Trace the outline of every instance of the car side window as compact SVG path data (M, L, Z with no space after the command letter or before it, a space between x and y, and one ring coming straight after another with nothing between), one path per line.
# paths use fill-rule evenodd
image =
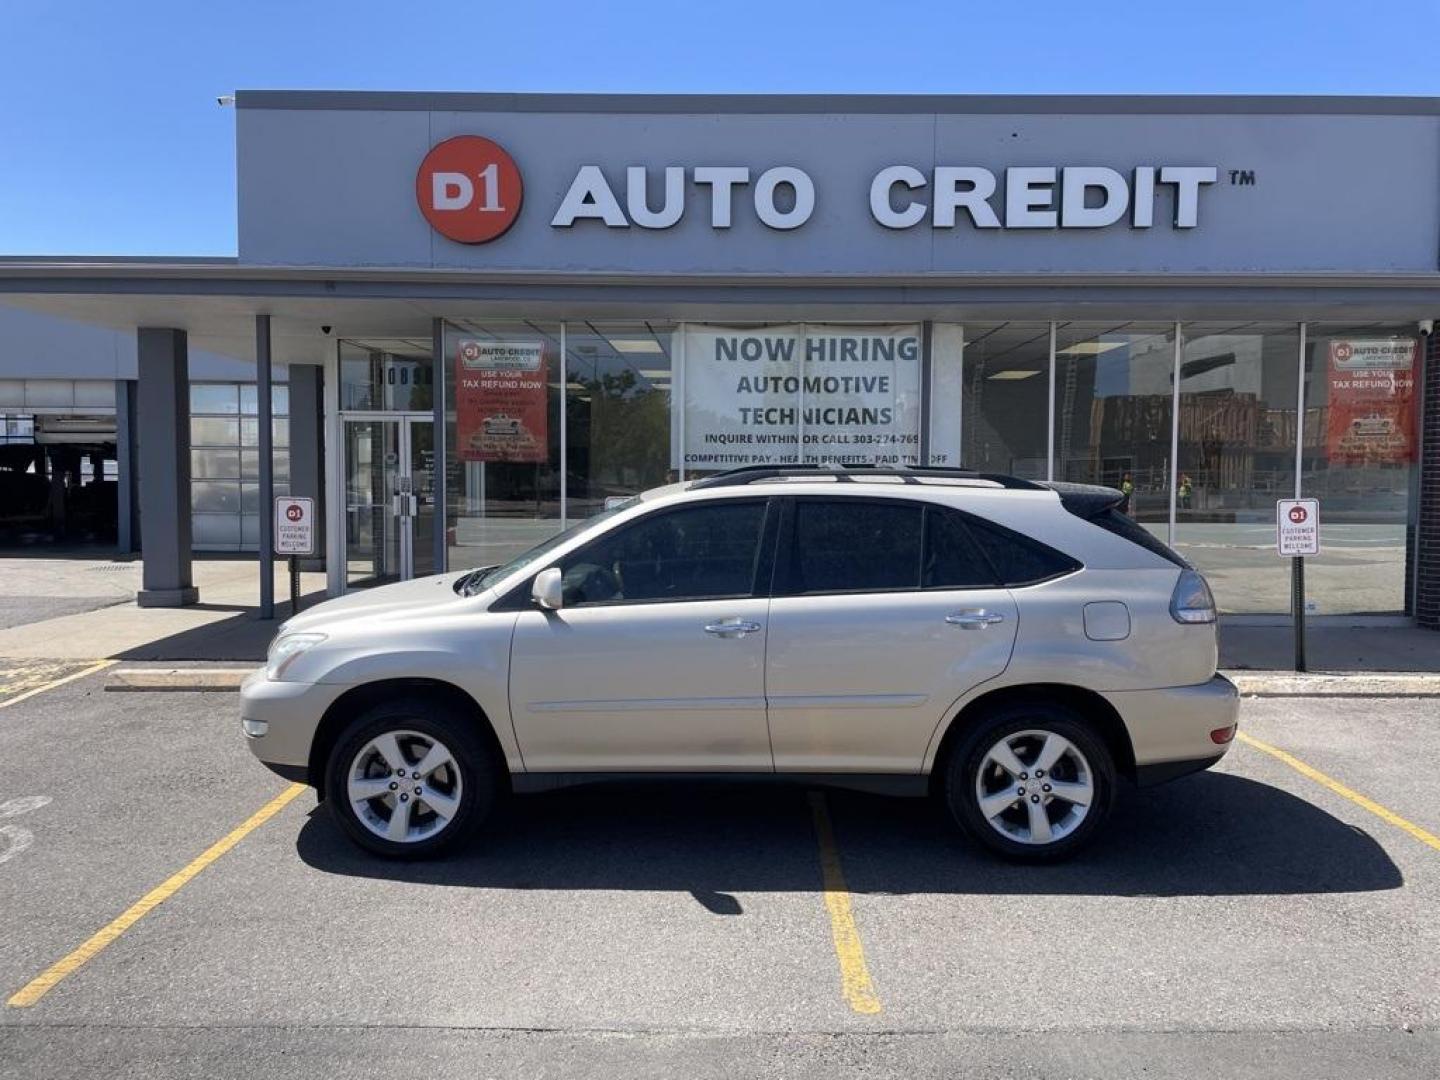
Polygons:
M766 507L764 501L725 501L659 512L615 530L561 560L563 600L567 607L606 603L693 600L743 597L752 595Z
M790 566L790 592L801 594L815 593L914 590L920 587L923 507L912 503L851 500L801 500L795 504Z
M983 522L971 519L968 530L1006 586L1015 587L1034 584L1060 576L1081 568L1081 564L1072 558L1028 537L988 522Z
M932 505L925 510L925 551L921 585L927 589L971 589L994 588L999 584L994 570L973 539L964 515Z

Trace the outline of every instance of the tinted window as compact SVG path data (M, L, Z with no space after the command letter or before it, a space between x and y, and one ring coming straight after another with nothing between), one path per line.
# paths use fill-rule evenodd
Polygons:
M751 595L765 508L764 502L727 502L658 513L610 533L562 560L564 602L568 606L608 602L681 600L744 596Z
M1190 564L1167 545L1152 534L1148 529L1117 509L1111 508L1087 519L1092 523L1141 547L1163 558L1184 569L1191 569Z
M1080 568L1080 564L1066 555L1010 530L987 523L972 521L969 526L970 533L1006 585L1017 586L1036 583Z
M799 593L841 592L918 589L921 569L922 507L913 504L854 501L799 501L795 505L791 591Z
M925 552L922 583L924 588L959 589L996 587L995 573L972 539L962 515L931 506L925 513Z

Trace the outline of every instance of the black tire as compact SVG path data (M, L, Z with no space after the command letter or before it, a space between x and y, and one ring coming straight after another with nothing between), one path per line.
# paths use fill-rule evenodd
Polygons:
M432 858L467 841L490 814L500 789L500 762L476 726L477 721L441 699L418 695L383 701L360 712L335 742L326 765L326 799L337 822L355 843L374 854L397 859ZM374 740L388 732L411 732L423 738L405 737L396 743L412 765L425 749L424 739L436 740L449 750L456 772L441 771L420 781L410 776L409 783L432 783L438 794L444 786L459 793L458 810L430 835L401 842L378 835L361 817L362 809L351 803L348 792L349 769L357 756ZM363 803L373 822L392 815L394 794ZM422 797L415 799L415 829L434 826L441 816L426 806ZM386 780L382 761L372 756L369 771L379 779Z
M1103 739L1072 709L1054 702L1011 702L993 709L965 733L949 758L944 776L943 797L952 817L968 836L993 852L1016 862L1047 863L1070 857L1094 839L1111 810L1116 785L1114 760ZM1056 765L1056 777L1061 781L1084 781L1079 767L1086 766L1093 793L1088 806L1076 821L1069 817L1079 809L1075 804L1041 793L1039 807L1057 833L1069 822L1065 834L1047 842L1029 842L1001 832L1003 827L1030 834L1030 803L1037 797L1030 779L1008 778L1017 793L1023 786L1027 793L996 817L997 826L981 811L977 780L991 749L1005 737L1031 731L1057 735L1069 742L1076 754L1067 753ZM994 797L1008 792L1001 782L1008 774L992 761L987 768L983 788ZM1024 738L1013 747L1020 765L1032 767L1039 749L1039 738Z

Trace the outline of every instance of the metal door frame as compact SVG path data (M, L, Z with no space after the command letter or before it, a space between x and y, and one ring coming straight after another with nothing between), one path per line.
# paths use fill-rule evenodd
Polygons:
M343 433L348 422L382 422L399 424L397 442L399 459L396 466L397 478L408 484L413 480L412 426L419 423L434 425L434 413L419 411L396 411L359 410L339 412L338 417L340 428L339 446L343 449L349 445ZM418 493L391 491L391 517L402 522L399 530L400 582L415 578L415 539L414 520L418 506ZM343 479L349 475L349 460L341 460L339 472L342 483L340 491L344 492ZM350 590L347 574L341 573L337 583L342 594ZM412 500L402 513L400 498L407 493ZM340 538L340 550L344 552L345 536ZM343 516L339 524L342 533L346 526Z

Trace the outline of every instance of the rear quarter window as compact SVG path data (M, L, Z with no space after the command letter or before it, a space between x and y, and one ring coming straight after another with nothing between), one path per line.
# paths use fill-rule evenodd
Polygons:
M992 522L973 520L968 524L971 536L994 568L999 580L1009 588L1036 584L1071 573L1082 568L1080 562L1038 541Z
M1187 561L1143 526L1117 508L1111 508L1085 519L1108 532L1121 537L1161 557L1183 569L1194 569Z

